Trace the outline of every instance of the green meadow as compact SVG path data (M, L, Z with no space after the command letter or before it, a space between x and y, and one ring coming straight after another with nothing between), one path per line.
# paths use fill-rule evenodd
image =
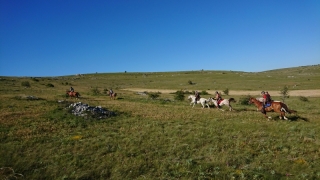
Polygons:
M194 179L291 179L320 179L320 109L319 96L312 93L320 90L320 65L316 65L257 72L223 71L206 70L170 72L135 72L101 73L52 77L0 77L0 179L69 179ZM292 109L297 110L298 114L287 114L288 120L280 120L277 113L266 113L273 118L267 121L254 105L245 103L249 95L245 93L236 95L231 92L263 91L280 92L285 86L289 89L285 103ZM223 94L223 98L234 98L238 101L232 104L234 111L227 111L227 107L221 107L226 111L219 111L212 105L204 110L198 103L193 109L187 99L188 93L184 94L185 100L176 100L176 93L162 93L166 90L189 92L196 90L210 93L200 95L206 98L214 96L211 91L223 92L228 89L230 94ZM93 116L76 116L70 113L69 104L80 102L95 106L100 106L115 113L115 115L105 119L100 119ZM66 97L66 91L71 86L82 95L79 99ZM117 99L111 100L105 92L111 88L117 93ZM297 95L298 90L311 90L309 95ZM145 96L129 89L146 89ZM281 100L280 94L271 94L274 100ZM152 99L150 94L157 92L158 97Z

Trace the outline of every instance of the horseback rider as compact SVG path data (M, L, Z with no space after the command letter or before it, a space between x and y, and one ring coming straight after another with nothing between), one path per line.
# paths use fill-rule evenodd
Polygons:
M198 91L195 91L195 105L200 98L200 95Z
M114 93L112 89L113 88L110 88L109 93L110 97L112 97L113 93Z
M70 87L70 92L74 92L74 88L72 87Z
M266 96L266 101L267 103L271 103L272 101L270 94L269 95L268 91L265 92Z
M217 91L215 92L216 96L215 94L215 98L217 101L217 106L218 104L217 108L220 108L219 101L223 99L222 98L219 92Z
M263 106L261 110L262 113L265 114L266 114L266 110L264 109L268 106L266 105L269 104L272 102L270 94L266 91L267 92L263 91L262 90L261 94L263 98Z
M270 94L266 91L267 92L263 91L262 90L261 94L263 98L263 103L265 107L266 104L270 104L272 102Z

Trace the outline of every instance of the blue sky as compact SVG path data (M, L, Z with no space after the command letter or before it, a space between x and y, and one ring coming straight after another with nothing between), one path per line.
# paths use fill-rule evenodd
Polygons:
M29 0L0 0L0 76L60 76L77 74L121 72L158 72L200 70L228 70L254 72L291 67L320 64L320 0L314 0L147 0Z

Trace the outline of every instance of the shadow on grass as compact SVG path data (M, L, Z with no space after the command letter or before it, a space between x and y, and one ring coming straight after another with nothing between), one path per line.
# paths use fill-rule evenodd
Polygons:
M305 118L298 115L292 115L294 116L290 116L288 119L291 121L295 121L302 120L308 122L309 122L308 118Z
M290 122L291 121L295 121L302 120L308 122L309 122L308 118L305 118L298 115L292 115L288 117L289 116L286 116ZM254 112L261 113L262 116L262 113L261 112L254 109L242 108L238 109L233 109L234 111L239 112L243 111L250 112ZM277 115L275 115L271 116L273 120L280 120L279 117L278 113ZM269 112L269 116L270 114L271 113L276 113L274 112ZM267 114L268 116L268 113Z
M288 121L295 121L302 120L308 122L310 121L306 118L302 117L298 115L288 116L286 114L286 116L288 119ZM281 121L281 120L286 121L286 120L281 119L280 120L279 115L270 116L272 117L272 120Z

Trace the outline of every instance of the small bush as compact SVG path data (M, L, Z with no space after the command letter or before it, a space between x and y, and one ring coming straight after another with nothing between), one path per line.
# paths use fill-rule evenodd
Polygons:
M183 101L185 98L184 92L181 90L180 91L176 91L174 98L175 100L179 101Z
M209 93L207 91L203 90L203 92L202 90L200 94L203 95L209 95Z
M184 91L184 94L194 94L194 92L186 91Z
M307 97L303 96L301 96L298 98L302 101L307 102L309 101Z
M250 96L248 95L249 96L240 97L238 103L241 105L249 105L249 100Z
M33 81L38 82L39 82L39 80L35 78L32 78Z
M30 85L29 81L24 81L20 83L22 84L21 85L25 87L30 87Z
M99 95L100 94L100 90L96 87L92 89L91 90L92 94L95 95Z
M224 91L223 89L223 93L226 95L229 95L229 89L227 87Z
M189 79L188 84L192 85L194 83L190 80Z
M156 92L150 92L152 93L148 93L148 97L152 99L155 99L159 97L160 95L160 93L159 92L155 93Z
M45 86L48 87L54 87L54 85L50 83L49 83Z

